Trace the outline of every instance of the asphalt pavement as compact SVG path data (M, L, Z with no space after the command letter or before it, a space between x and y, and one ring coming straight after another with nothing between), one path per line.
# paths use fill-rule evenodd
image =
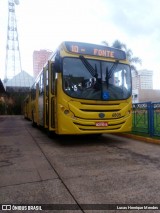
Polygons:
M88 212L127 212L139 212L137 208L143 207L142 212L146 212L147 204L150 208L147 212L158 212L154 207L159 209L160 187L160 162L159 158L160 154L160 146L156 144L150 144L135 140L112 135L105 135L101 137L70 136L49 138L45 132L37 128L33 128L30 122L26 120L21 116L0 116L0 204L6 205L21 205L25 210L30 212L27 205L37 206L37 208L43 204L54 205L55 210L47 210L43 212ZM2 212L21 212L12 206L12 210ZM109 208L114 209L116 204L117 210L109 210ZM42 212L38 208L36 212Z
M42 152L32 136L27 129L30 125L29 121L24 120L22 116L1 116L0 119L0 204L23 204L23 206L29 204L77 204L72 197L68 192L64 186L54 170L50 164L44 156ZM43 137L43 133L39 132L39 130L34 130L39 134L42 139ZM44 138L48 138L44 133ZM81 212L80 210L75 212Z

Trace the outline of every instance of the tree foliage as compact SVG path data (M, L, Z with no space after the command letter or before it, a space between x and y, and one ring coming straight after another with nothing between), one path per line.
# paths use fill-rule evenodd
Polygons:
M129 61L131 66L131 70L135 72L137 75L137 71L136 64L140 64L141 66L142 62L141 59L138 57L134 57L133 54L132 50L127 48L126 44L123 43L118 40L115 40L111 46L112 47L120 49L125 51L126 53L127 58ZM101 42L107 46L109 46L108 42L105 41Z

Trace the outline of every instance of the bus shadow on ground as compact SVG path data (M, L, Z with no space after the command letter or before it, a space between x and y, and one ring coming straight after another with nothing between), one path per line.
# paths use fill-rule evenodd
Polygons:
M122 137L114 137L110 134L91 134L73 135L60 135L56 134L53 132L49 132L45 129L42 127L36 127L42 134L49 138L51 143L55 143L59 146L67 146L65 147L74 146L91 146L95 145L99 146L118 146L123 145L127 142L122 139Z
M126 142L123 141L119 139L120 140L114 139L116 138L111 138L111 136L107 136L106 134L98 135L95 134L91 135L57 135L55 134L50 137L50 138L55 141L53 142L60 146L91 146L95 145L99 146L115 146L126 143Z

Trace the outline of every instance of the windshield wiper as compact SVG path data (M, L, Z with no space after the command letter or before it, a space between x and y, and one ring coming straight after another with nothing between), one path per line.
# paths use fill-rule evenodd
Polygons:
M116 68L117 68L119 61L116 61L112 66L109 71L107 66L106 69L106 79L107 89L109 85L109 80L111 77Z
M80 55L79 57L82 62L87 69L90 73L92 76L97 78L98 76L97 71L97 67L95 63L95 70L93 67L84 56Z
M112 66L109 71L108 74L109 76L107 77L111 78L113 72L114 72L118 65L119 61L116 61Z

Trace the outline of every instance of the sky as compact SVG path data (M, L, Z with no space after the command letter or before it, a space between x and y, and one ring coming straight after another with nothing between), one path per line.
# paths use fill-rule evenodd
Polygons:
M31 75L33 75L33 51L35 50L46 49L54 51L61 42L66 40L71 41L78 41L98 44L102 44L102 41L106 41L111 45L117 39L126 44L128 49L132 50L134 56L139 57L142 61L142 65L137 65L137 69L145 69L152 70L154 73L153 77L155 89L160 89L160 85L159 81L160 75L160 53L159 55L160 44L159 40L160 36L160 0L80 0L82 1L74 0L19 0L20 4L16 6L16 15L20 49L22 69L29 73ZM0 0L0 78L3 79L5 71L5 63L7 35L8 7L8 0Z

